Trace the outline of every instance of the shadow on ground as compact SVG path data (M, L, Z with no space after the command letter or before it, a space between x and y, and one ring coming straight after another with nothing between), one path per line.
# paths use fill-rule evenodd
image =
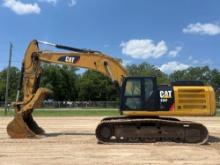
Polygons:
M64 135L77 136L95 136L95 135L94 133L90 133L76 132L61 132L57 133L46 133L45 136L48 137L55 137ZM206 144L207 146L207 144L218 143L220 142L220 137L214 136L209 136L209 138Z
M215 143L220 142L220 138L215 136L209 136L209 138L207 142L210 143Z
M81 136L82 135L86 136L91 135L96 135L93 133L84 133L70 132L62 132L58 133L46 133L45 136L48 137L54 137L64 135L69 135L72 136L70 135L74 136L78 136L76 135Z

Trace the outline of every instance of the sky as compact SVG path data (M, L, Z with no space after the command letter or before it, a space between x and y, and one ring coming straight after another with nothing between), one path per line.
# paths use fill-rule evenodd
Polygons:
M124 65L131 64L138 64L144 62L154 65L164 72L169 74L176 70L181 70L193 66L203 66L207 65L211 68L215 68L220 69L220 0L184 0L184 1L170 0L74 0L0 0L0 70L8 66L9 43L13 43L13 50L12 65L20 68L24 52L30 41L35 39L81 48L87 48L101 51L113 57L122 59Z

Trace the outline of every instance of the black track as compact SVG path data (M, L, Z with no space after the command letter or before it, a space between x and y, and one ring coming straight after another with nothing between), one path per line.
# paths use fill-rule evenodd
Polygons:
M186 121L180 121L176 118L162 117L151 117L147 118L139 117L125 117L112 117L104 118L101 122L96 129L96 136L100 144L101 143L136 143L159 142L171 142L169 141L180 143L195 143L204 144L208 139L208 131L205 126L199 123L190 122Z

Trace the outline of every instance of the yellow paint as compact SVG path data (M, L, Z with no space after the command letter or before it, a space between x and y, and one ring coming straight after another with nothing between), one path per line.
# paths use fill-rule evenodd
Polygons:
M215 94L213 88L210 86L174 86L174 96L175 100L174 105L175 105L173 110L172 108L172 111L166 110L168 111L148 110L137 110L131 111L127 110L123 111L123 115L132 116L214 116L216 113L216 107Z

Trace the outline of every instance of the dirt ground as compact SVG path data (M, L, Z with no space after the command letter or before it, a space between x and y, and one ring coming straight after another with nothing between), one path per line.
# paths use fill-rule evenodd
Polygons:
M0 117L0 165L29 164L52 164L56 165L67 164L127 164L171 164L169 163L178 164L220 164L220 117L201 118L182 118L182 119L200 122L207 126L210 133L209 143L206 145L200 145L168 143L157 143L135 144L125 144L103 145L97 144L96 138L94 134L96 126L102 117L41 117L35 118L41 127L42 126L50 136L39 138L41 139L10 139L6 132L6 124L13 118L9 117Z

